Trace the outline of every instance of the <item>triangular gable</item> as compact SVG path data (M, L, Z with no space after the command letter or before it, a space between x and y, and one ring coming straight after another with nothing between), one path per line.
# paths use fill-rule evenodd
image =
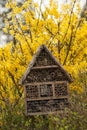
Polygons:
M36 60L33 67L35 67L40 66L38 67L43 66L48 66L57 65L57 64L54 59L54 58L50 56L50 55L45 48L43 48Z
M57 65L67 78L68 82L72 82L72 80L70 76L67 72L65 69L64 71L64 69L60 64L51 53L45 45L41 45L38 49L36 53L33 57L33 58L28 67L20 82L21 86L23 84L26 79L26 78L32 70L31 69L35 66L37 66L37 64L36 64L39 59L40 55L42 54L43 50L47 53L49 58L50 58L51 62L54 62L54 65Z

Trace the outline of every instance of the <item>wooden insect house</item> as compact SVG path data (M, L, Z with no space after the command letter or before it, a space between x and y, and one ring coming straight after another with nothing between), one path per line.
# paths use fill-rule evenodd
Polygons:
M25 94L26 114L29 115L40 115L52 113L64 110L64 108L68 106L68 83L72 82L72 80L70 76L63 68L57 60L56 62L56 60L49 50L47 48L45 45L41 45L38 49L35 56L34 55L33 59L29 65L27 69L20 82L20 84L24 86Z

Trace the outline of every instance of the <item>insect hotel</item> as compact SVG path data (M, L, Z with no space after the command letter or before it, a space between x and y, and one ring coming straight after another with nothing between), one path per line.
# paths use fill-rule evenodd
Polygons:
M56 60L49 50L47 48L45 45L41 45L38 49L35 56L33 58L27 69L20 82L20 84L24 86L25 94L25 98L26 114L29 115L39 115L48 114L64 110L64 108L68 106L69 105L68 100L68 83L72 82L72 80L70 76L63 68L57 60L56 62Z

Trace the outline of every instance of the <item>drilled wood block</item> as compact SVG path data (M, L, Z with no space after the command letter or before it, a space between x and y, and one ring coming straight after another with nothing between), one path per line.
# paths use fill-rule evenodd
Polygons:
M44 85L40 85L40 97L49 97L53 96L52 84L42 84Z

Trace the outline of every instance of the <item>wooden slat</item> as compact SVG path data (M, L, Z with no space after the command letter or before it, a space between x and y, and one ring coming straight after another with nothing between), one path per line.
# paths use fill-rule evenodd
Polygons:
M24 99L25 109L25 113L27 113L27 107L26 96L26 88L24 86Z
M56 65L52 65L50 66L38 66L30 68L32 69L45 69L48 68L46 69L51 68L58 68L58 66Z
M59 99L68 98L68 94L67 96L63 96L55 97L46 97L34 98L32 99L26 98L26 101L33 101L38 100L42 100L55 99Z
M26 113L26 115L32 115L30 116L36 115L40 115L53 114L59 114L60 112L60 114L64 112L63 110L57 110L59 111L50 112L52 111L48 112L40 112L30 113Z
M30 85L38 85L49 84L60 83L64 83L68 81L53 81L51 82L36 82L30 83L26 83L25 86Z
M53 96L55 99L55 90L54 83L52 84L53 92Z

